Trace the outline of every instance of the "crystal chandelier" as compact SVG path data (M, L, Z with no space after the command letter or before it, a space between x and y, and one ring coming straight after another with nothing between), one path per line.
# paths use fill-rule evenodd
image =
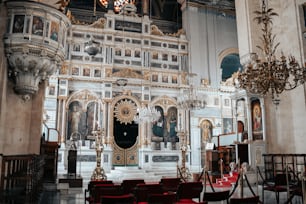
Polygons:
M178 108L186 110L199 109L201 109L205 108L206 104L206 102L203 97L204 96L199 96L197 92L199 91L192 85L191 84L190 89L188 89L184 90L182 94L178 97Z
M300 66L296 61L294 57L290 56L287 59L282 52L279 60L275 56L276 50L280 43L274 43L276 35L272 35L272 17L279 15L274 12L272 8L266 8L265 0L262 0L262 11L257 11L254 13L258 16L253 20L256 20L258 24L261 24L263 33L261 40L263 45L258 47L264 55L264 59L259 59L256 53L252 54L251 62L246 65L243 71L238 73L237 81L235 85L239 88L245 89L251 93L263 95L270 94L274 104L278 105L280 101L278 96L285 90L291 90L304 83L306 72L305 68Z
M147 122L154 122L158 120L161 116L161 114L155 107L149 106L145 106L137 110L138 114L136 114L134 118L134 122L138 123Z

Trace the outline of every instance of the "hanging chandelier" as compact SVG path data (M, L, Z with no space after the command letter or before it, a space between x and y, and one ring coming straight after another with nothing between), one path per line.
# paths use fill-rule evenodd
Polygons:
M153 122L157 121L161 116L161 114L155 107L149 106L145 106L137 110L138 113L136 114L134 118L134 122L138 123Z
M256 53L253 54L252 61L246 65L243 71L238 73L238 83L236 83L237 88L242 88L251 93L263 95L270 94L275 105L278 105L280 101L279 96L284 90L291 90L304 83L306 74L306 70L298 64L293 56L285 57L282 52L279 60L275 55L276 50L280 43L274 43L276 35L272 34L272 16L278 16L278 14L274 12L272 8L267 8L264 0L262 2L262 11L257 11L254 13L258 16L254 19L257 23L262 25L262 30L263 34L261 39L263 46L257 46L264 55L264 59L259 59Z
M192 83L189 88L182 91L177 100L177 104L179 109L189 110L200 109L204 109L206 105L205 97L203 95L199 95L199 91ZM193 74L190 74L189 77L189 81L192 82L193 82L193 78L192 80Z

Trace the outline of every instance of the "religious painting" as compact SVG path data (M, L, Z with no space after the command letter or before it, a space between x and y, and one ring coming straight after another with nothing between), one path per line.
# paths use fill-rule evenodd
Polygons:
M58 41L59 25L58 23L52 21L51 24L51 33L50 38L55 41Z
M84 68L83 71L83 76L85 76L89 77L90 75L90 69L88 68Z
M130 57L131 55L131 50L130 49L126 49L125 52L125 56Z
M25 16L23 15L15 15L14 17L13 32L14 33L22 33L23 31L24 26L24 22Z
M94 72L94 77L101 77L101 70L97 69L95 69Z
M158 58L158 53L156 52L155 51L152 55L152 59L153 59L157 60Z
M157 74L153 74L152 76L152 80L153 82L157 82L158 80L158 75Z
M172 83L177 84L177 76L172 76Z
M164 83L168 83L168 76L167 75L163 75L162 78L162 82Z
M134 54L135 58L140 58L140 51L138 50L136 50Z
M117 56L121 56L121 49L117 48L115 50L115 55Z
M101 115L99 105L97 102L90 102L87 107L86 116L86 120L87 134L85 135L86 137L90 135L92 135L92 131L99 129L97 128L102 126L100 126L101 120L100 122Z
M177 56L176 55L172 55L172 62L177 62Z
M50 96L54 96L55 94L55 86L49 86L49 92L48 93Z
M179 140L179 138L177 135L177 131L179 131L183 129L183 124L181 123L181 119L178 120L180 121L178 124L177 120L178 121L177 109L176 107L172 107L168 110L167 115L166 121L167 127L167 134L165 139L164 137L165 146L166 144L166 142L171 142L171 148L172 150L176 150L176 144Z
M44 28L43 18L38 16L33 16L32 32L32 34L42 36L43 34L43 26Z
M73 67L72 70L72 75L79 75L79 68L75 67Z
M263 139L262 126L262 112L259 100L255 100L251 102L252 112L252 124L253 136L253 140L259 140Z
M206 141L204 142L209 142L211 140L212 134L212 123L208 120L204 120L201 124L200 126L201 130L201 138L203 142Z
M165 122L163 109L159 106L154 107L156 108L159 113L160 111L160 118L156 121L154 122L152 127L152 131L154 135L155 136L163 138L164 136L164 132Z
M233 124L232 124L233 122L232 118L223 118L223 130L224 134L228 134L233 132Z
M78 140L81 138L81 127L82 111L82 107L80 103L76 101L74 101L69 105L68 116L68 125L67 140L73 140L71 139Z

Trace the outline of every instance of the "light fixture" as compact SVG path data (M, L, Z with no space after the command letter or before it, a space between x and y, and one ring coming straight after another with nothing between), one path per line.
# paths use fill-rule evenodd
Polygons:
M238 73L237 80L235 84L238 88L242 88L251 93L263 95L270 94L275 105L278 105L280 101L279 94L286 90L291 90L304 83L306 72L305 68L300 66L296 61L294 57L290 56L287 59L282 52L280 59L277 59L275 55L276 50L280 43L274 44L276 35L272 35L272 17L279 15L274 12L272 8L267 8L266 5L265 0L262 0L262 11L255 11L257 23L262 25L263 34L261 40L263 44L261 46L257 46L264 55L264 59L259 59L257 53L252 53L251 62L246 65L243 71Z
M204 96L200 96L198 93L198 88L194 87L194 85L190 85L190 88L188 89L183 90L183 91L178 98L177 101L178 108L181 109L188 110L201 109L205 108L206 104L206 102L204 98ZM192 80L191 78L190 80Z
M155 107L149 106L144 106L137 110L138 113L137 113L134 118L134 122L139 123L144 122L154 122L158 120L161 116L161 114Z

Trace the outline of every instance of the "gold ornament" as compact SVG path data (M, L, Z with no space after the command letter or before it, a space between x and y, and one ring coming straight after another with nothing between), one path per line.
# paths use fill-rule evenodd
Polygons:
M115 105L114 112L116 119L121 123L127 124L130 123L130 124L133 122L134 118L137 113L137 109L136 104L132 101L127 99L123 99L120 101Z

